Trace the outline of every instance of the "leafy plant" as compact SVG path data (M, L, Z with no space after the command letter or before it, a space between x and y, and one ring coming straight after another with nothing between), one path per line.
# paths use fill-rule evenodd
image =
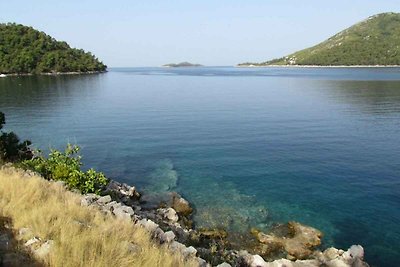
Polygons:
M103 173L90 169L85 172L81 170L82 163L81 161L82 157L79 155L80 147L75 145L68 144L64 152L52 149L47 159L42 155L41 151L37 151L35 156L31 159L23 162L23 166L31 169L41 174L46 179L65 182L69 188L77 189L83 193L98 193L108 182L108 180Z

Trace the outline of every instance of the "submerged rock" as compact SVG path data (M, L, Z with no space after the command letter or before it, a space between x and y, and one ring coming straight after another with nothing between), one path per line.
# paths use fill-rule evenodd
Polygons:
M288 254L288 258L293 259L305 259L313 253L313 249L321 244L322 233L318 230L312 227L306 226L296 222L290 222L285 225L280 227L277 234L273 232L269 234L265 234L261 232L253 232L260 243L261 243L265 246L261 246L263 253L266 254L282 250Z

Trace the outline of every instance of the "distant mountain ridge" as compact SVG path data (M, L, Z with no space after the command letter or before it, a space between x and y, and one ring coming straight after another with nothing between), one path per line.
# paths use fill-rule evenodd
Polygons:
M55 73L78 72L80 73L105 71L107 67L92 54L81 49L72 48L65 42L58 41L50 36L31 27L13 23L0 24L0 73L7 74L22 74L45 73Z
M242 66L257 66L280 65L301 65L332 66L377 65L389 66L400 65L400 13L384 13L372 16L365 20L354 25L349 28L342 31L323 42L312 47L302 50L281 58L259 63L242 63L237 65Z

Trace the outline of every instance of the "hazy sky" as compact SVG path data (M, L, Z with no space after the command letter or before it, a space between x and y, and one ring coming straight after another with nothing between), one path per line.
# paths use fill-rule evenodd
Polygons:
M400 0L338 0L332 1L310 0L230 0L204 0L200 1L156 0L117 0L113 1L97 0L70 0L66 1L34 0L0 0L0 21L21 23L32 26L51 35L57 39L67 41L71 46L91 51L110 67L127 66L158 66L166 63L186 61L208 65L231 65L246 61L263 61L284 55L320 42L341 30L373 14L391 11L400 13Z

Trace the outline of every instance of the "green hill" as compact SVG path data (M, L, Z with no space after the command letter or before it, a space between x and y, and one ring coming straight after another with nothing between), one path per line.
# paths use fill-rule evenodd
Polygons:
M65 42L58 41L43 32L38 31L30 27L12 23L0 24L0 73L13 74L40 73L79 72L105 71L107 67L89 52L79 49L72 48Z
M243 63L238 66L247 66L252 65L256 66L273 65L330 65L334 66L343 65L349 66L354 65L400 65L400 13L383 13L371 17L333 36L327 40L315 46L296 52L285 57L260 63Z

